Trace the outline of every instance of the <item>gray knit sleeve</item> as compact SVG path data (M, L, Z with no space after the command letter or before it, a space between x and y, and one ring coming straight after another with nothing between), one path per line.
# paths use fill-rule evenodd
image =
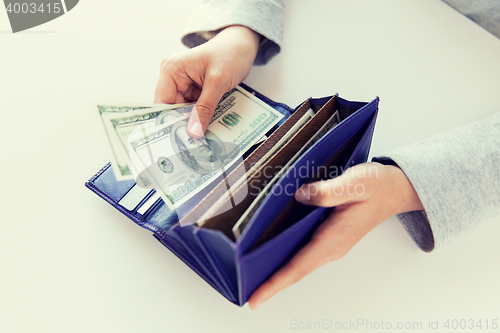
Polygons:
M373 161L385 164L395 164L401 168L411 182L423 205L424 211L409 212L397 215L399 220L416 243L422 250L429 251L446 243L454 237L473 227L482 220L500 213L500 112L487 119L462 126L429 139L393 151L383 156L374 158Z
M283 36L283 32L285 12L285 5L283 0L241 0L237 1L225 0L205 0L196 9L191 17L186 30L182 38L182 43L188 47L195 47L205 42L213 37L223 28L232 25L242 25L247 27L260 34L261 38L259 49L254 64L259 65L265 64L276 55L280 52Z

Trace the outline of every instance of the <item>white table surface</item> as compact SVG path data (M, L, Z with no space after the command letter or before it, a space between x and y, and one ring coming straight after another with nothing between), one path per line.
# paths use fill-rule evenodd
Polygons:
M483 320L483 333L485 320L500 319L500 241L500 217L494 218L429 254L419 250L393 216L369 234L344 259L328 264L265 303L255 313L246 305L242 309L228 302L151 236L83 186L85 181L110 159L110 152L94 106L98 102L152 102L161 57L184 49L179 39L196 1L117 1L84 0L61 18L22 33L11 34L5 10L0 9L0 187L0 332L286 332L299 330L300 323L329 321L346 322L360 319L378 323L421 322L425 332L430 320L439 323L440 331L457 331L442 327L447 319ZM271 98L295 106L310 96L319 97L339 93L342 98L366 101L380 96L380 112L373 140L372 156L487 116L500 111L500 41L439 0L373 0L288 1L283 51L265 67L254 68L245 82ZM369 331L360 326L355 331Z

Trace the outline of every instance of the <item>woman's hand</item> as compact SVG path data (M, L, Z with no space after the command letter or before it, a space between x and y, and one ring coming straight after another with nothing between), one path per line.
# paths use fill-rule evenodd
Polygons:
M253 31L243 26L229 26L209 41L195 48L162 59L160 75L156 88L154 102L170 104L175 103L181 103L197 101L188 123L188 133L195 138L201 138L206 130L217 105L223 95L245 79L249 73L257 53L259 42L259 35Z
M310 205L326 207L335 207L329 216L318 228L313 235L311 240L294 256L288 264L275 273L250 296L249 304L252 309L256 309L260 304L278 292L297 282L319 267L331 261L339 259L346 255L351 248L369 232L384 221L393 215L409 211L423 210L422 204L410 182L402 171L397 166L389 166L376 163L366 163L352 167L339 177L329 180L309 184L302 187L295 193L296 200L306 205Z

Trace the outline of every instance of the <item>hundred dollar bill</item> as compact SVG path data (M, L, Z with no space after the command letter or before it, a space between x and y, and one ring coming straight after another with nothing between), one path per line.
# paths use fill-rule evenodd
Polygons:
M330 130L340 123L339 111L336 111L325 123L307 142L287 163L273 178L265 187L254 200L250 206L235 224L232 229L232 232L236 239L239 238L257 210L266 197L272 190L272 188L296 160Z
M150 193L151 189L142 189L141 196L137 197L136 193L139 192L139 186L135 184L134 189L136 189L134 193L132 193L132 198L129 198L132 191L129 191L125 197L120 200L120 204L130 210L134 209L140 201L142 201L146 195ZM137 211L138 214L142 215L150 209L158 200L162 200L159 194L155 192ZM254 146L258 146L259 144L263 142L268 138L265 134L256 142ZM132 202L129 204L130 208L127 207L128 202ZM141 178L141 180L144 184L145 180Z
M140 163L142 170L137 170L139 175L143 175L148 178L167 205L173 209L198 193L219 176L282 119L283 115L238 86L225 95L217 107L203 139L194 139L187 132L187 118L181 116L177 119L149 130L141 128L142 136L136 136L129 141L129 153L134 167Z
M106 114L110 113L115 114L124 114L131 111L148 109L158 107L162 108L163 107L174 108L186 106L193 104L194 103L186 103L172 104L166 105L168 104L148 103L143 103L139 104L121 104L97 105L98 110L100 115L102 114Z
M97 107L100 114L113 112L114 113L122 113L127 112L131 110L137 110L150 108L155 106L154 104L148 105L134 105L130 104L128 105L98 105Z
M174 113L179 114L186 114L190 112L193 104L178 104L174 105L156 104L138 106L122 105L124 106L98 105L99 114L103 123L112 152L112 166L116 179L120 181L122 180L133 179L133 175L129 167L130 160L127 149L129 135L140 125L150 128L169 121Z

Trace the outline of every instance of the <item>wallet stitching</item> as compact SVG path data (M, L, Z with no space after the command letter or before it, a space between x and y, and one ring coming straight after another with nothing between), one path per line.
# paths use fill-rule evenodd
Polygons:
M209 255L212 260L216 265L219 270L220 274L225 281L230 290L233 294L233 296L237 292L234 290L232 285L230 281L222 267L209 246L207 246L201 237L197 238L199 239L203 246L209 253Z
M88 182L92 183L106 170L111 166L111 163L109 162L104 166L93 176L92 177Z

